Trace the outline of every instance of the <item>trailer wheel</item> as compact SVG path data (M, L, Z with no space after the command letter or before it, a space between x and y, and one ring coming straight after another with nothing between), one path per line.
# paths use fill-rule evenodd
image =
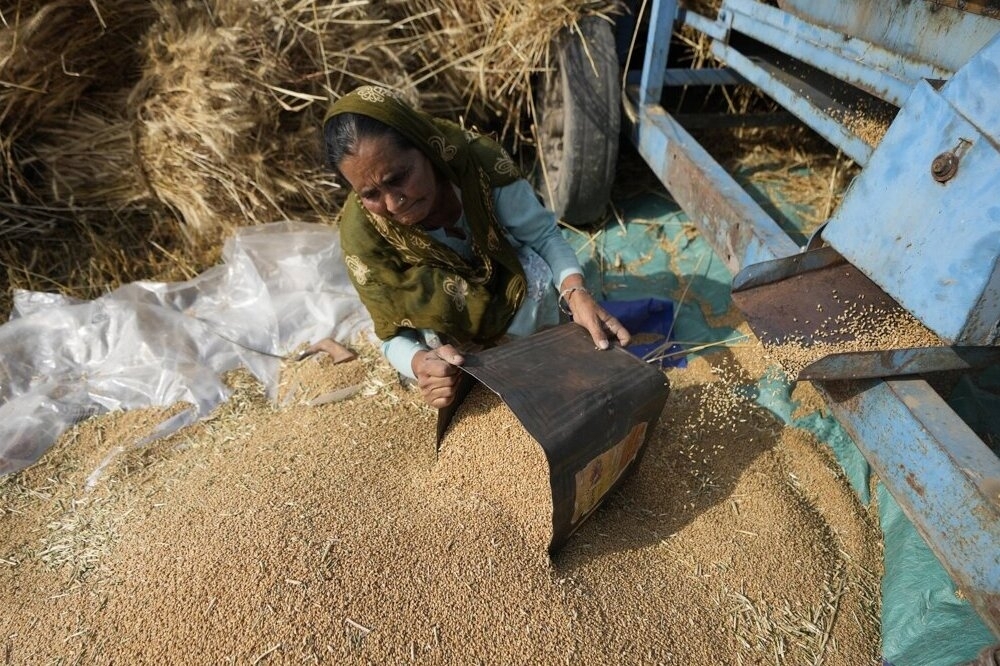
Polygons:
M621 105L617 50L611 23L596 16L587 16L578 21L578 30L563 31L553 46L553 62L535 86L535 137L538 144L538 163L535 170L535 186L546 205L561 219L574 226L590 226L606 221L618 155Z

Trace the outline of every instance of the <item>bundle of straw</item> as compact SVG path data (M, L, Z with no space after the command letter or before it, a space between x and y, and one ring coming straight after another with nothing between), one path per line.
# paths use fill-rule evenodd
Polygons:
M416 102L407 59L419 37L399 29L408 19L391 15L402 3L334 2L324 3L297 1L267 5L240 0L214 0L182 7L166 2L156 5L161 18L145 39L146 70L131 99L138 125L140 163L156 198L178 213L190 231L265 222L284 217L329 218L334 214L339 193L322 164L319 127L329 100L362 83L376 83L404 90Z
M272 179L268 172L268 156L275 147L268 135L273 134L274 115L262 97L262 90L283 64L262 32L264 18L255 5L245 4L243 12L233 12L218 2L213 15L210 5L187 6L161 1L155 4L160 19L144 39L145 69L130 98L130 114L136 119L138 160L154 195L178 214L195 233L220 224L254 223L282 213Z
M22 2L0 5L0 177L0 238L35 237L52 233L62 224L76 220L78 206L103 205L119 210L141 194L131 173L134 162L128 128L121 114L121 102L131 87L137 67L136 41L156 16L144 0L112 0L98 7L80 0L57 0L47 3ZM93 197L75 191L80 180L101 191ZM106 186L108 177L117 178L124 171L127 184Z
M433 79L445 100L435 106L437 112L462 115L476 121L498 126L500 135L510 138L515 149L524 140L533 141L534 119L532 115L533 84L541 73L552 67L555 55L552 48L560 34L573 30L580 18L587 15L610 17L624 11L623 3L613 0L537 0L515 3L468 0L414 0L412 29L424 35L419 44L423 65L415 73L417 85Z
M328 103L362 83L388 85L428 111L521 140L530 136L531 83L548 65L552 40L585 14L618 12L617 0L532 0L521 4L489 0L197 0L0 0L0 257L11 285L37 289L39 281L85 297L143 269L112 270L103 251L118 230L131 244L155 228L160 259L197 258L197 249L234 226L291 218L331 222L343 194L323 164L320 125ZM36 239L56 239L50 265ZM75 246L78 266L67 266L66 246ZM73 273L87 274L88 283L73 288ZM169 239L171 220L178 238Z

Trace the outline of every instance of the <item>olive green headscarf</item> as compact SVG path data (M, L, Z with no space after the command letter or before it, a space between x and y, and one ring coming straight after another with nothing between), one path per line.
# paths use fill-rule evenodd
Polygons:
M492 189L515 181L520 175L509 155L494 141L465 130L453 122L435 118L411 108L392 91L382 87L364 86L341 98L331 106L323 123L339 113L352 112L373 118L397 130L430 159L437 172L460 189L462 206L471 232L475 262L469 262L447 246L431 238L421 227L399 224L365 210L356 192L350 192L340 216L339 225L342 248L350 277L373 320L377 337L384 339L397 334L402 328L429 329L451 337L455 342L493 343L503 335L526 292L526 279L516 253L506 239L493 207Z

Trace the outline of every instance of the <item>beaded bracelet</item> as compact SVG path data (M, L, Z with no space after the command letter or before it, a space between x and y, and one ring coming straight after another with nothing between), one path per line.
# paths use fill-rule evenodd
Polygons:
M590 294L589 290L584 287L570 287L559 293L558 304L560 311L567 315L573 316L569 307L568 297L575 291L581 291Z

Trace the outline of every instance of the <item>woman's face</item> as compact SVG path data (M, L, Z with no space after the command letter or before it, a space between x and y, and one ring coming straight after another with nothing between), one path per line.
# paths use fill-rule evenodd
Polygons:
M430 160L417 148L402 149L388 136L360 138L354 147L354 154L345 155L340 164L340 171L360 198L365 208L371 212L409 226L422 222L434 209L438 193L436 173Z

